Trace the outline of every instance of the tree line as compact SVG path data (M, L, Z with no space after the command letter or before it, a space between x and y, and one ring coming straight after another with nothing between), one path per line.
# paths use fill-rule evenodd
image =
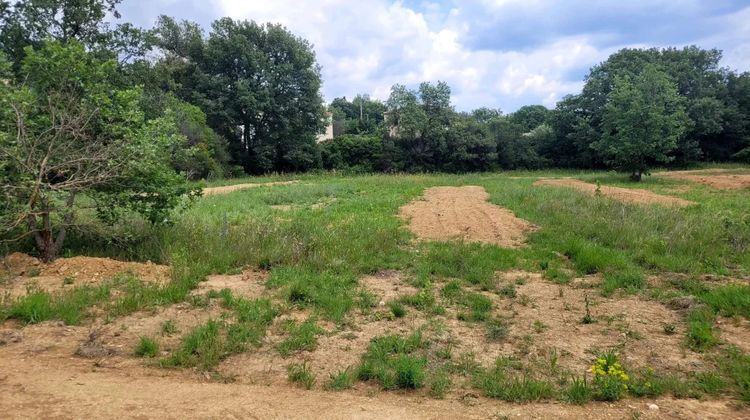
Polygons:
M457 112L451 102L451 88L444 82L422 83L415 89L396 84L384 103L361 94L350 100L338 97L326 106L321 95L321 73L311 44L282 26L227 18L215 20L207 31L195 23L161 16L153 28L143 29L119 20L118 0L0 0L0 240L31 240L44 260L56 257L69 230L77 227L80 210L90 211L102 220L113 224L127 212L135 212L154 223L169 223L172 211L185 203L184 197L199 195L199 189L187 181L253 174L329 169L366 172L469 171L555 167L615 168L627 170L636 181L654 165L685 165L700 161L750 161L750 75L720 67L721 52L696 47L659 49L623 49L589 71L581 94L564 97L553 110L533 104L506 115L497 109L482 108L469 112ZM333 120L334 139L316 143L329 117Z

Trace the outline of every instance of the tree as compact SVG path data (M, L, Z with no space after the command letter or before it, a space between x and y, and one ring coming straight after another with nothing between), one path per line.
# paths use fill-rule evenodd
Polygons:
M185 101L198 105L206 114L209 125L220 135L229 141L230 151L235 161L252 173L275 171L301 171L318 167L320 158L314 139L323 127L324 109L320 93L321 77L312 47L306 40L295 36L280 25L269 24L263 25L248 21L235 21L227 17L213 22L211 34L204 40L198 26L188 22L176 23L172 18L162 17L156 31L160 45L167 53L165 63L174 65L174 75L177 81L176 94Z
M512 121L522 127L525 132L528 132L541 125L547 122L550 112L547 108L542 105L526 105L528 106L523 106L516 111L510 114Z
M603 154L611 166L631 172L631 180L640 181L643 173L648 174L649 167L656 163L666 163L674 159L671 154L677 147L679 138L688 130L689 120L684 108L684 101L679 95L676 87L667 74L655 66L648 64L643 69L641 73L635 76L619 76L615 78L613 90L609 94L603 117L603 135L600 141L594 143L594 147Z
M23 82L2 84L0 98L0 161L4 162L0 175L0 195L3 199L0 208L0 224L3 228L2 236L14 240L32 236L41 258L48 262L59 254L69 229L76 224L77 217L84 208L79 199L85 197L86 209L93 209L100 218L109 222L115 222L123 211L135 211L154 223L165 222L171 210L183 202L183 196L191 192L184 179L169 166L169 153L175 143L184 141L183 137L175 134L176 128L170 119L157 119L146 122L137 104L141 93L138 89L118 89L111 83L117 65L113 60L103 61L88 53L80 43L71 41L64 45L58 42L46 42L40 49L26 48L20 70Z

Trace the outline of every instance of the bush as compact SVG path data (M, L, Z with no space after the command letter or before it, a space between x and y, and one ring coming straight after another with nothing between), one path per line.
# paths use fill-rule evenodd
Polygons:
M154 357L158 355L159 349L159 344L154 340L150 338L146 337L140 337L139 342L134 352L136 356L143 357Z

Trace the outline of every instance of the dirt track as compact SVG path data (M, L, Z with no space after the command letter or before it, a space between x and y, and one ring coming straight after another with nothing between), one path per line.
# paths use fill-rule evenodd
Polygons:
M750 174L726 174L727 170L721 170L716 169L712 170L678 171L656 173L655 175L672 179L685 180L703 184L718 189L741 189L750 188Z
M636 189L605 186L600 186L600 191L602 195L610 197L620 201L638 204L657 204L671 206L684 207L695 203L681 198L669 196L661 195L645 189ZM549 185L553 186L570 187L594 195L597 189L597 185L574 179L566 178L564 179L545 179L534 182L535 186Z
M434 187L426 190L423 199L411 202L400 209L400 215L409 221L409 229L419 238L425 240L448 240L459 239L471 242L493 243L505 247L518 247L523 245L525 234L535 228L531 223L517 217L510 211L487 202L489 195L481 186L464 186L462 187Z
M262 187L265 186L286 185L293 184L300 181L280 181L278 182L256 183L251 183L237 184L225 186L217 187L209 187L202 190L203 195L206 196L224 194L239 190Z

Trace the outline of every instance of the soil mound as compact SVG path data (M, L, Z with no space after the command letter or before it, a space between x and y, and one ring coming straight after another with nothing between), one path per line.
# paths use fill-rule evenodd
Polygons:
M487 202L489 195L481 186L464 186L460 187L434 187L426 190L423 197L400 208L400 215L409 222L409 229L421 240L450 240L457 239L473 242L493 243L505 247L519 247L523 245L526 233L535 229L534 225L517 217L510 211Z
M750 188L750 174L723 174L724 171L710 170L705 171L685 171L663 172L655 175L666 178L684 180L703 184L718 189L741 189Z
M669 196L661 195L645 189L636 189L605 186L600 186L599 189L601 194L620 201L638 204L658 204L668 206L684 207L695 203L681 198ZM597 189L597 185L574 179L567 178L563 179L550 179L540 180L534 183L535 186L548 185L574 188L592 195L596 194Z
M202 190L203 195L206 196L224 194L239 190L267 186L286 185L300 182L295 180L296 181L282 181L278 182L256 183L249 183L239 184L217 187L209 187Z

